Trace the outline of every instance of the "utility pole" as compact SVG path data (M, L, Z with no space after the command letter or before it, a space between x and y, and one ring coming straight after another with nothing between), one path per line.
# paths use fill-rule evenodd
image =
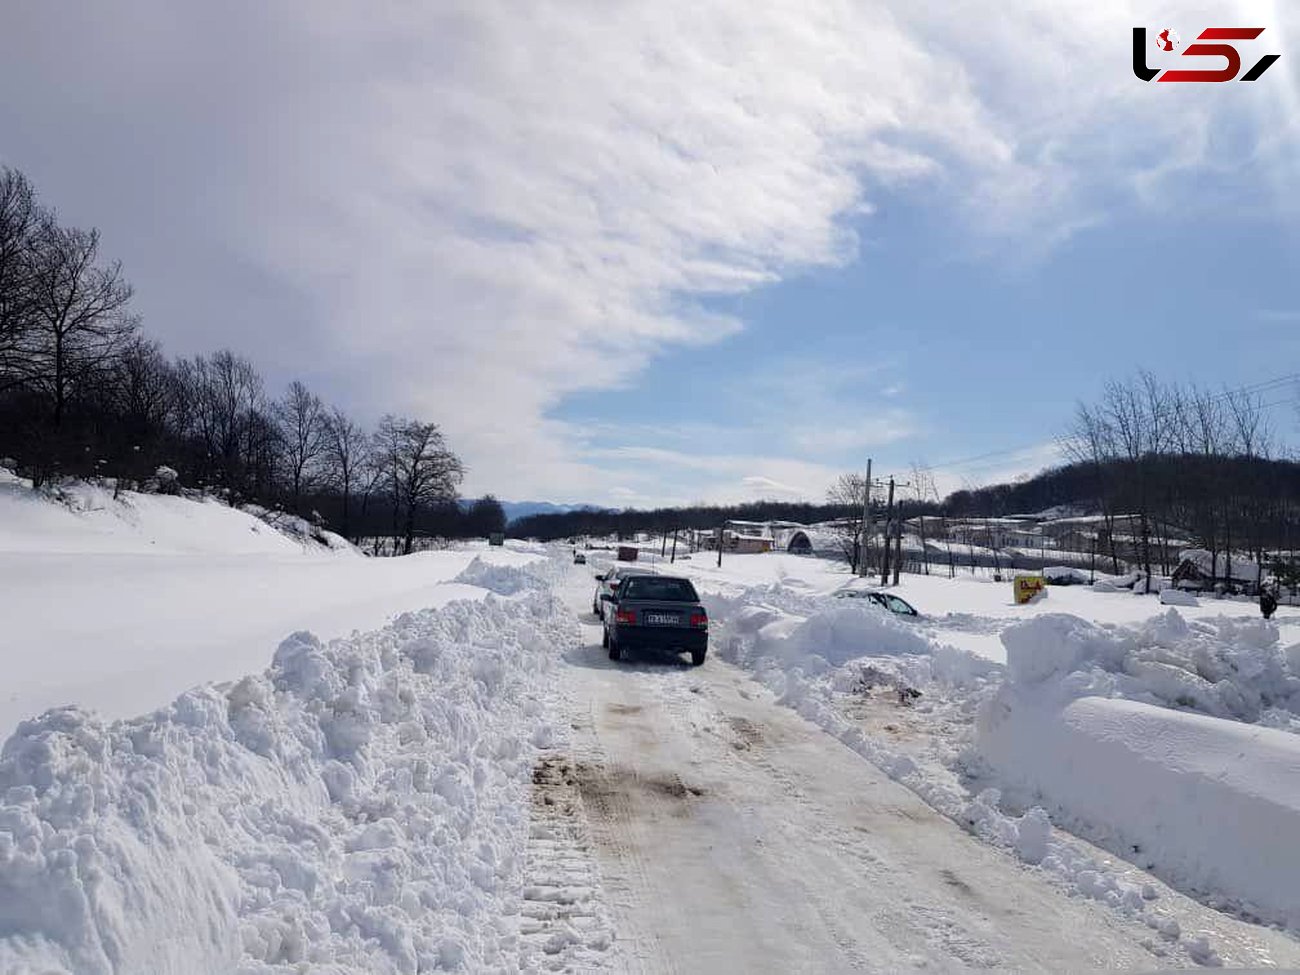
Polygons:
M674 527L672 538L672 546L670 560L670 564L675 562L675 556L677 544L678 529Z
M721 524L717 530L717 567L721 569L722 563L722 552L725 528Z
M902 550L902 525L900 520L896 536L895 549L895 558L893 570L893 586L899 585L899 578L903 559Z
M890 532L893 515L893 509L895 485L894 479L891 475L888 485L888 496L885 528L883 560L882 564L881 585L886 586L889 580L890 556Z
M860 526L860 539L858 558L858 573L859 577L866 577L867 549L872 532L870 506L870 502L872 482L872 459L868 458L864 488L864 494L863 513Z

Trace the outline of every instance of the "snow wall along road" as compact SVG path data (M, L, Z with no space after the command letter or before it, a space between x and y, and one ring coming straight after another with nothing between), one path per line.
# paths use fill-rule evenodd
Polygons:
M1008 680L980 716L977 740L980 756L1021 803L1042 803L1054 820L1218 905L1300 931L1300 773L1300 740L1293 715L1300 698L1300 647L1281 648L1273 624L1223 619L1189 623L1172 610L1137 627L1098 626L1072 616L1048 615L1014 626L1002 635L1008 654Z
M518 888L528 817L527 793L535 748L551 741L542 699L558 650L577 639L577 623L545 587L529 590L522 570L482 569L478 584L521 592L404 615L383 630L323 645L310 634L296 633L281 644L268 671L230 685L200 686L153 715L109 724L72 707L21 724L0 755L0 972L135 973L215 975L334 970L405 973L450 966L475 970L512 965L508 902Z

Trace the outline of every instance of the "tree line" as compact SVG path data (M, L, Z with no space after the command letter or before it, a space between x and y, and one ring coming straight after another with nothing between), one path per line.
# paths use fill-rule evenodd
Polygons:
M0 460L38 486L66 477L111 479L120 488L155 482L160 469L168 474L163 480L218 494L234 504L252 502L326 522L348 537L383 534L399 539L402 551L411 551L418 536L466 537L502 529L505 519L500 505L490 496L466 507L456 497L465 470L436 423L389 414L370 430L337 406L330 406L299 380L273 396L252 361L230 350L170 359L158 342L145 335L131 306L133 292L119 262L103 257L99 232L62 225L21 172L5 167L0 170Z
M843 519L860 518L862 501L859 497L851 501L833 498L824 503L759 500L729 505L704 505L674 506L651 509L620 509L586 508L560 513L540 513L517 518L508 525L510 534L523 538L534 538L541 541L588 536L630 538L640 533L669 536L673 531L712 531L729 521L788 521L800 524L808 524Z
M1269 406L1258 391L1212 389L1164 382L1145 370L1130 379L1109 381L1096 403L1080 403L1060 445L1069 463L1019 483L955 492L944 501L948 514L987 516L1033 512L1057 505L1082 503L1103 518L1102 553L1117 572L1122 557L1138 562L1149 576L1154 566L1167 575L1177 563L1179 540L1188 540L1210 552L1215 576L1230 579L1232 562L1246 558L1263 567L1277 563L1276 553L1293 553L1300 544L1300 463L1286 455L1269 422Z

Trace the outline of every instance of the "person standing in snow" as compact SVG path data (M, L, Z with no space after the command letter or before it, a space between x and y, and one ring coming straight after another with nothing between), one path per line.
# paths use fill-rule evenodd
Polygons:
M1273 614L1276 610L1278 604L1277 597L1270 586L1264 585L1261 589L1259 600L1261 612L1263 616L1266 620L1270 619Z

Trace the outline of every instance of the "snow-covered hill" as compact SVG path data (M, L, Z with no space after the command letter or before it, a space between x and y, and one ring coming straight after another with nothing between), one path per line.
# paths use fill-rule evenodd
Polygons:
M51 491L33 492L28 482L0 468L0 553L29 553L168 554L203 553L216 555L291 554L314 550L348 550L347 542L332 533L313 529L302 520L258 508L235 509L215 499L128 492L115 496L113 490L88 483L73 483Z

